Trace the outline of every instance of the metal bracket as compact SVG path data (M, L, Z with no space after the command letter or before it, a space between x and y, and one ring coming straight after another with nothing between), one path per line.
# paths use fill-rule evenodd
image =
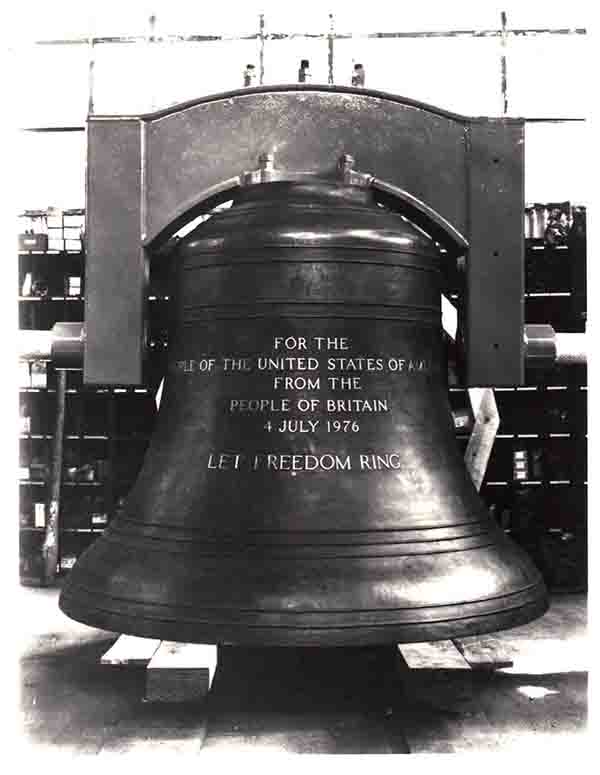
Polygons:
M264 152L258 157L258 166L255 170L243 172L239 178L239 184L243 187L271 182L300 181L314 179L337 179L345 184L365 188L371 188L378 193L385 195L385 200L400 206L404 214L445 248L452 259L464 255L470 246L465 236L437 211L421 200L407 191L389 182L380 179L371 174L360 171L354 168L356 161L353 155L345 153L339 157L333 176L330 170L316 171L304 171L281 169L275 168L275 153Z

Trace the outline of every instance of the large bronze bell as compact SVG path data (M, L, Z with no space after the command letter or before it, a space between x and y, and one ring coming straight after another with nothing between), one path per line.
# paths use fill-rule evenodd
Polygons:
M494 631L522 624L542 614L548 605L541 577L525 553L509 540L486 511L468 475L455 440L447 394L446 364L442 346L440 297L445 256L434 241L404 217L378 204L369 189L316 181L267 183L240 190L230 209L217 213L183 239L173 264L178 276L168 373L156 431L125 510L75 564L62 591L60 606L67 615L96 627L142 636L192 642L270 645L351 645L432 640Z

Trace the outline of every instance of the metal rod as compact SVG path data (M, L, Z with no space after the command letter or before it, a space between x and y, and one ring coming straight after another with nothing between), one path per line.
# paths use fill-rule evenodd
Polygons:
M333 13L329 13L329 24L328 47L328 84L334 84L334 40L335 36L334 27L334 18Z
M19 359L25 361L47 361L51 360L51 356L53 339L53 334L51 330L20 330L18 336L18 343Z
M556 332L550 324L527 324L524 328L524 335L525 355L528 367L537 368L550 368L556 365L581 365L587 363L587 335L583 333L574 333Z
M406 31L359 33L335 33L335 39L364 38L426 38L479 37L501 37L505 34L521 37L547 35L587 35L587 28L516 28L514 29L494 29L474 30L476 29L431 31ZM157 37L158 40L179 43L199 42L197 43L225 40L232 41L257 39L257 33L235 36L203 34L181 34L174 33ZM95 44L132 44L143 42L148 38L144 35L133 35L99 36L92 39ZM43 39L32 41L32 45L79 45L89 43L89 36L78 38ZM272 33L275 39L284 39L292 37L323 38L328 36L322 33Z
M88 79L88 115L94 114L94 75L95 63L94 42L94 38L90 36L89 43Z
M42 133L47 132L84 132L86 129L85 125L71 126L60 126L46 126L24 127L19 127L20 131L34 132L38 132Z
M156 24L156 16L152 13L149 18L149 34L146 39L147 49L150 54L150 59L153 60L154 56L153 44L156 40L155 32ZM155 99L156 95L156 91L155 88L151 88L150 95L150 103L153 110L155 109L156 105ZM151 82L154 86L155 79L151 77Z
M55 427L52 445L52 457L50 477L50 488L47 500L47 516L44 540L42 547L43 577L42 583L47 587L55 581L58 569L60 546L60 500L63 458L63 449L67 377L65 370L57 370L56 413Z
M503 103L503 113L506 115L508 111L507 84L507 59L506 55L507 41L507 31L506 27L507 19L506 12L502 10L501 15L502 34L501 37L501 88Z
M84 324L80 322L57 322L51 330L19 330L18 335L18 356L20 361L53 361L55 369L83 369L83 356L85 333Z
M264 63L265 41L265 26L264 15L262 12L259 16L259 36L260 40L259 61L259 84L263 86L264 78Z
M583 364L587 363L587 338L585 333L562 333L556 332L555 336L556 348L556 363L565 365L574 364Z

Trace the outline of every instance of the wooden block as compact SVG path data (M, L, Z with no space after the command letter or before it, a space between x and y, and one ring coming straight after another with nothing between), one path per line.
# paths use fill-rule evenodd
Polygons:
M146 672L146 691L145 700L149 702L186 702L197 701L207 695L212 684L217 662L217 646L211 645L163 641L149 663Z
M452 641L448 640L439 640L441 641L399 644L398 649L406 662L411 669L470 669L469 663L465 660Z
M160 640L144 638L128 635L121 635L106 653L101 657L101 664L143 666L149 663L160 644Z
M491 636L472 636L459 639L454 639L453 642L457 649L473 669L486 670L493 670L510 667L513 665L509 647L498 638Z

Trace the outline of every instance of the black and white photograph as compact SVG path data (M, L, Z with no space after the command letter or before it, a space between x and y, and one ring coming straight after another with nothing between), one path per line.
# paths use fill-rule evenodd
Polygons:
M156 755L186 770L242 753L245 769L310 753L309 766L442 766L424 755L450 752L468 766L473 754L510 754L529 769L583 755L592 741L587 677L593 655L588 623L591 560L588 521L588 362L591 357L587 247L594 190L589 2L225 2L57 0L11 6L2 48L9 171L3 214L5 299L4 556L5 731L22 762L131 763Z

